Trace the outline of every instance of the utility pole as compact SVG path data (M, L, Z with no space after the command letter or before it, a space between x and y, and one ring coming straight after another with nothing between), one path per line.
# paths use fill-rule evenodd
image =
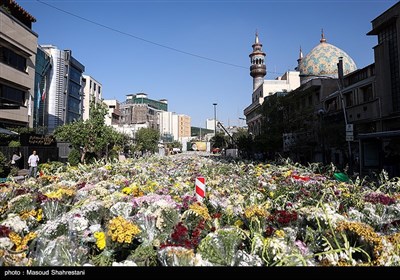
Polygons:
M348 126L348 122L346 109L342 91L343 87L344 89L344 84L343 75L344 77L343 68L343 57L339 57L339 62L337 63L338 69L338 77L339 93L344 116L345 126L347 135ZM352 140L347 137L346 136L346 140L348 144L348 154L349 160L348 158L349 164L349 172L352 176L353 172L353 162L352 158L351 141Z

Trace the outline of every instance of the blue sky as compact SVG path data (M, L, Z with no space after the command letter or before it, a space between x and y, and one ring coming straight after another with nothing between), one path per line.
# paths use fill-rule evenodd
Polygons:
M397 2L381 0L371 1L340 0L296 1L245 0L241 1L218 0L154 1L119 0L114 1L86 0L69 1L65 0L16 0L20 5L37 19L32 28L39 35L38 44L52 44L61 49L71 49L73 56L85 66L85 72L103 84L103 98L124 101L127 94L146 92L151 99L168 99L169 111L192 116L192 126L205 126L206 119L215 117L213 103L217 103L217 118L226 125L243 125L243 110L251 103L252 79L249 74L251 46L257 29L266 57L267 75L264 79L273 79L296 66L300 45L305 55L319 43L322 27L328 42L342 49L353 58L359 69L373 63L373 48L377 43L377 37L365 35L373 28L370 22Z

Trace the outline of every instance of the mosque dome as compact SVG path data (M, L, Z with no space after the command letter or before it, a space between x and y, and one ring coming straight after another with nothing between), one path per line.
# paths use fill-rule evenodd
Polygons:
M357 66L353 60L346 52L335 46L327 43L322 32L320 43L309 52L304 58L300 57L298 69L301 75L308 76L328 76L334 78L338 78L338 71L337 64L339 60L339 56L343 58L343 71L345 75L354 71L357 70Z

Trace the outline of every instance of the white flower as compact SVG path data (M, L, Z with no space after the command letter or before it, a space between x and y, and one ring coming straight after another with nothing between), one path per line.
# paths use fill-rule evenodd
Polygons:
M14 245L14 244L10 239L6 237L2 237L1 239L0 237L0 249L11 249Z
M99 224L94 224L96 225L91 225L89 228L89 230L93 233L101 230L101 225Z
M134 262L129 260L125 260L121 262L114 262L113 261L112 266L136 266L138 265Z
M121 216L126 219L127 218L129 217L132 211L132 203L122 202L117 202L117 203L113 205L110 209L110 213L114 216Z
M81 232L88 228L88 221L86 218L77 216L75 216L70 220L69 225L69 229L73 231Z
M28 227L25 221L22 220L19 215L12 213L13 214L8 214L8 216L6 220L1 223L1 225L4 225L10 228L14 231L18 233L26 232L28 231Z

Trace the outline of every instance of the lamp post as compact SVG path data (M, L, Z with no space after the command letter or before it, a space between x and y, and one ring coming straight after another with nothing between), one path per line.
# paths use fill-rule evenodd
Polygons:
M216 117L216 109L217 103L213 103L214 109L214 138L216 135L216 122L217 124Z

